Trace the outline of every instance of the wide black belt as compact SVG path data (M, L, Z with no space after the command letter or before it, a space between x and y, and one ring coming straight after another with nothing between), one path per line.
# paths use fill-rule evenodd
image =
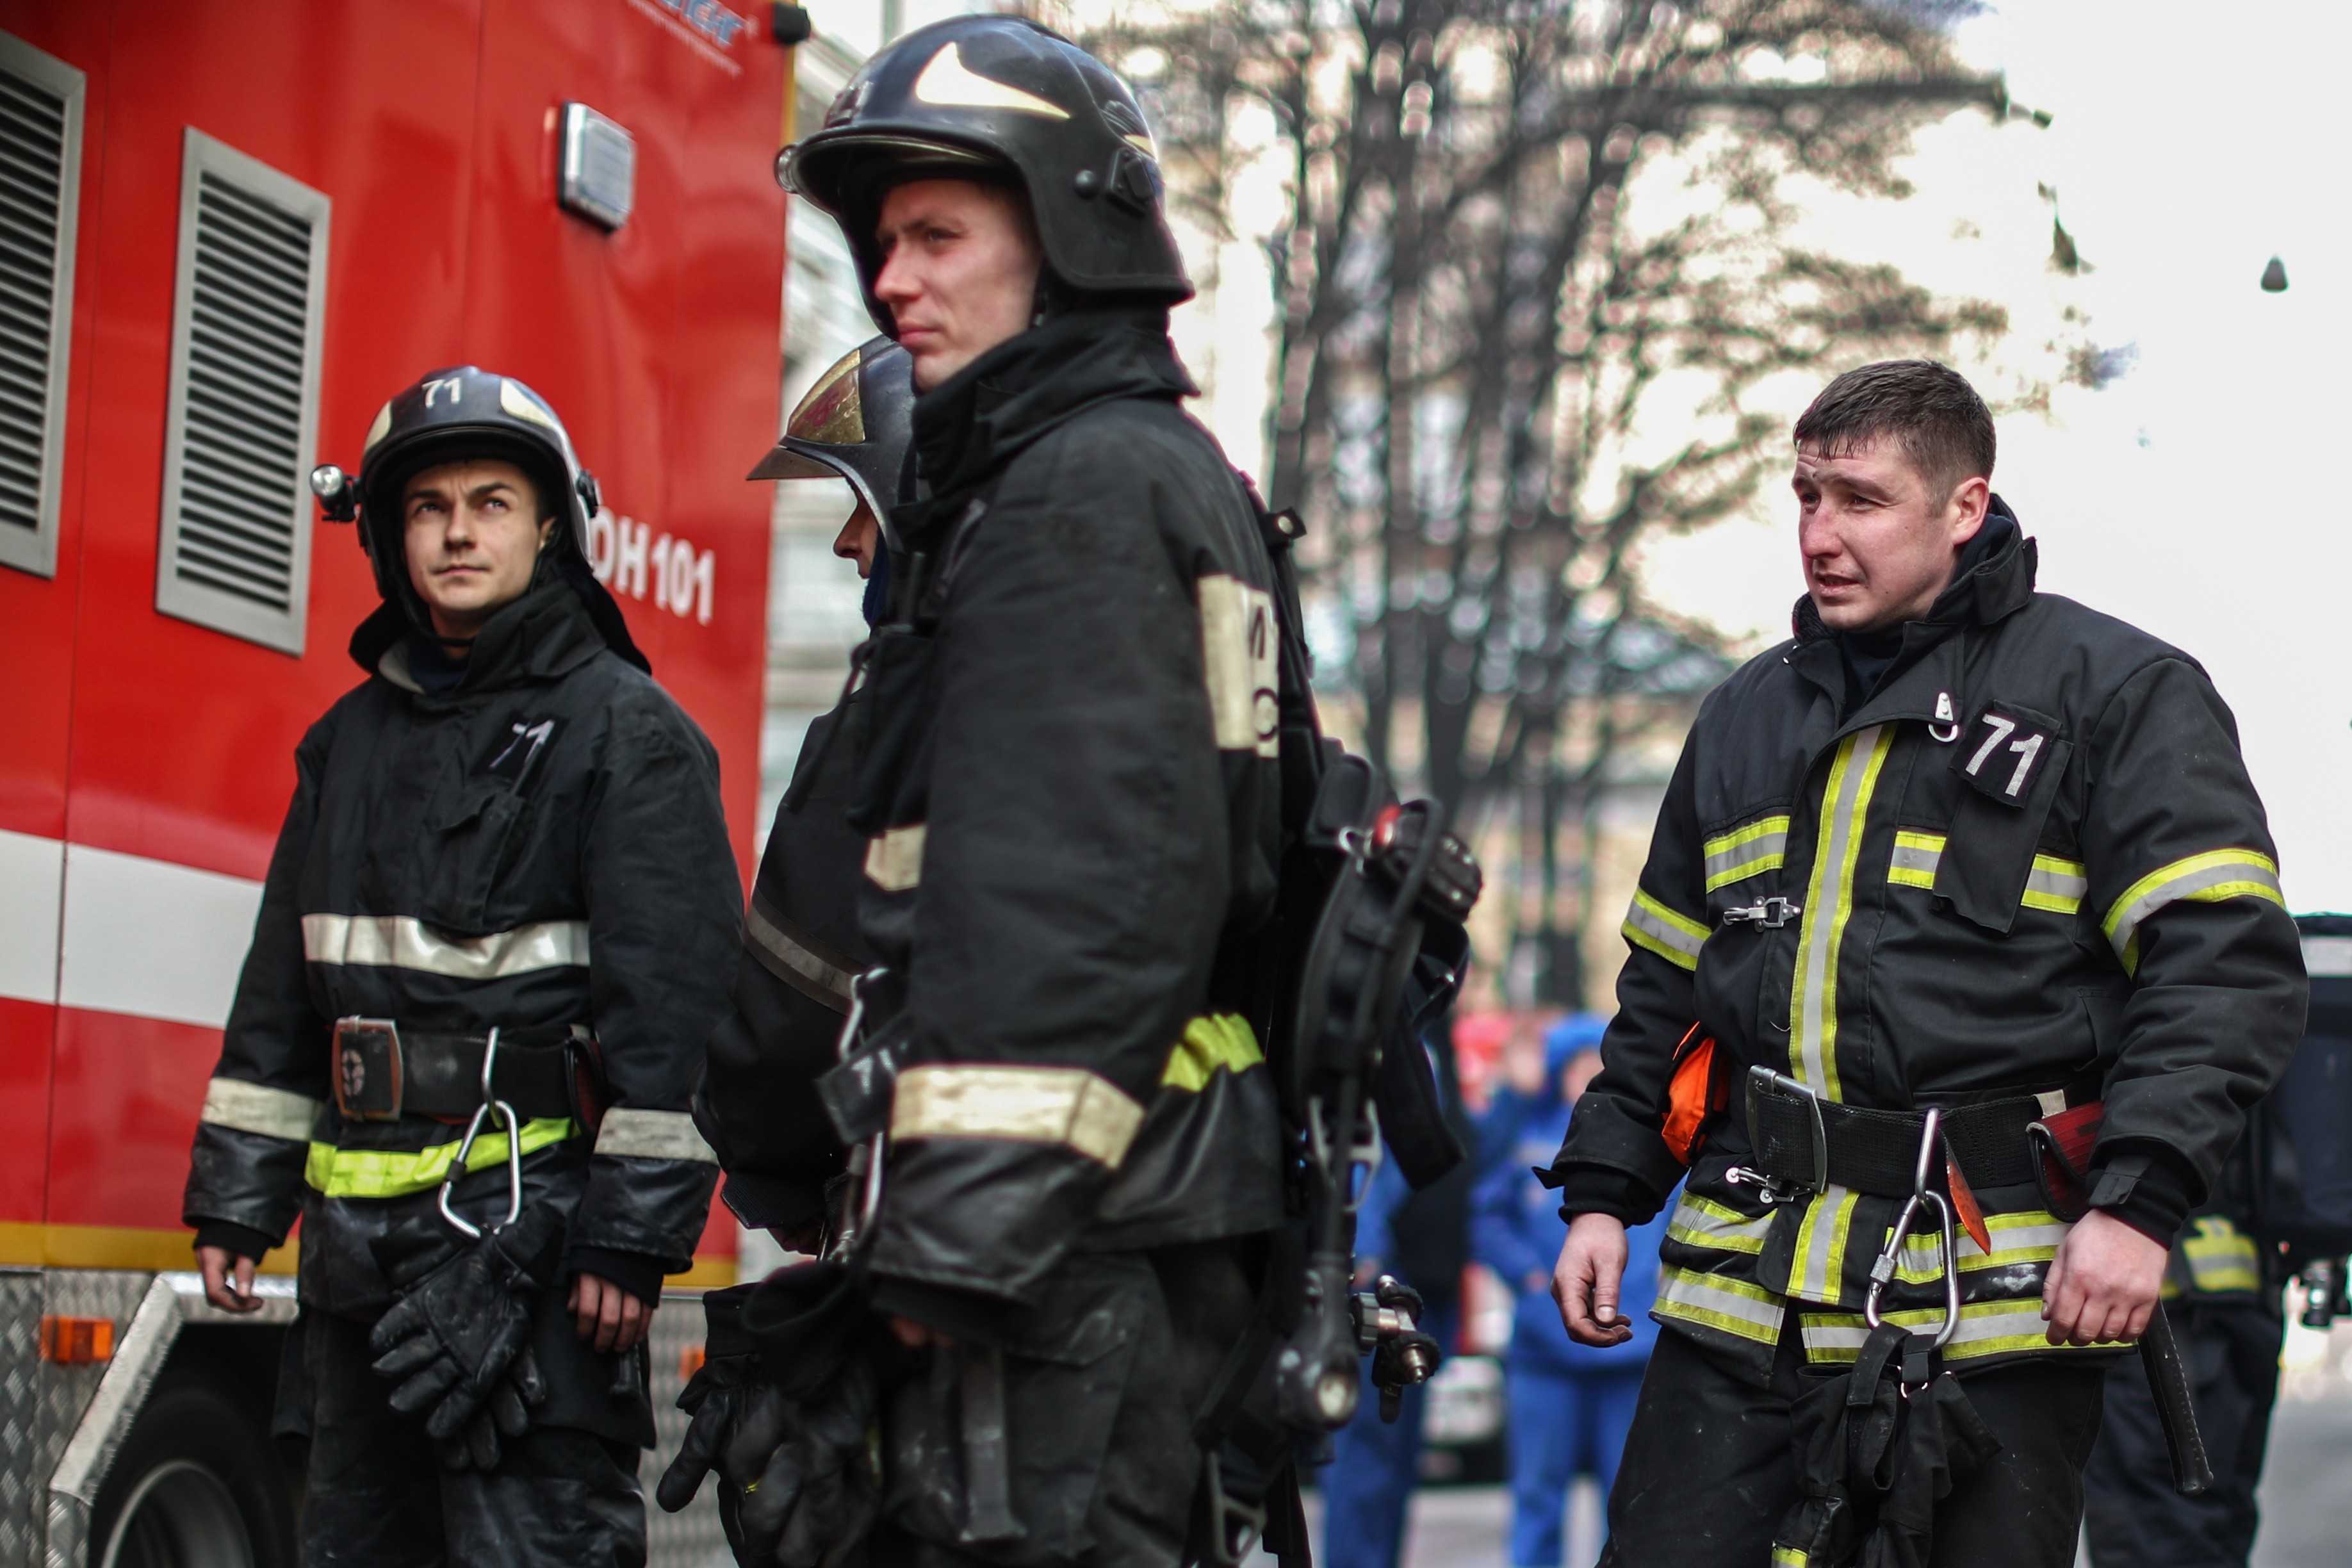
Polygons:
M1785 1079L1757 1073L1749 1079L1747 1109L1753 1165L1778 1184L1816 1191L1830 1184L1874 1195L1901 1198L1913 1194L1926 1112L1876 1110L1831 1101L1801 1090ZM2026 1129L2048 1114L2039 1096L2022 1095L1941 1110L1941 1142L1972 1189L2034 1184L2039 1154Z
M404 1028L394 1020L355 1017L338 1019L334 1032L334 1085L337 1106L345 1119L388 1121L407 1115L459 1119L469 1117L483 1102L482 1068L488 1043L488 1034L459 1034ZM578 1074L581 1042L570 1028L553 1026L499 1031L492 1084L493 1096L525 1119L571 1117L580 1113Z

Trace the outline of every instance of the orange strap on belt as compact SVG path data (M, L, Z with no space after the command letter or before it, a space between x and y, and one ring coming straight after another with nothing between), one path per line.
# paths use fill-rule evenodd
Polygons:
M1709 1112L1724 1109L1727 1102L1727 1089L1713 1094L1716 1044L1712 1037L1701 1037L1702 1024L1694 1023L1675 1049L1675 1064L1669 1089L1667 1111L1662 1129L1663 1139L1675 1157L1686 1167L1694 1162L1702 1145L1700 1130Z

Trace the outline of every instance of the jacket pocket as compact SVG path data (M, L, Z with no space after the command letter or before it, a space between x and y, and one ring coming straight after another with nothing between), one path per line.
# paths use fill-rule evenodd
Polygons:
M2013 705L1993 704L1971 725L1954 752L1953 766L1964 777L1952 825L1939 858L1932 890L1963 918L1985 929L2006 934L2012 927L2024 899L2036 852L2071 757L2072 743L2058 735L2056 722ZM2022 734L2026 738L2001 749L2003 738Z
M501 781L468 784L457 800L432 823L436 840L425 909L419 913L428 923L458 932L479 933L489 930L488 907L496 889L508 877L519 843L522 800Z

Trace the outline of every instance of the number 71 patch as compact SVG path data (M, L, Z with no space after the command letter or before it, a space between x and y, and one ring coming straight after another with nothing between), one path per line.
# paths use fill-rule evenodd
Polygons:
M2008 805L2023 806L2033 794L2034 783L2053 752L2063 752L2057 742L2057 725L2026 710L2000 705L1988 705L1964 731L1954 754L1953 766L1979 792Z

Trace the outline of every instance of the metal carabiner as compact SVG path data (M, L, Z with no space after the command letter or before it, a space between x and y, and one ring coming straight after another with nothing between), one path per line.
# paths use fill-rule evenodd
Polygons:
M511 1105L494 1097L493 1080L499 1030L492 1026L488 1034L480 1079L481 1100L470 1121L438 1193L438 1207L442 1217L468 1239L478 1239L485 1231L457 1214L452 1205L452 1196L458 1182L467 1172L467 1158L479 1135L485 1119L495 1114L498 1125L507 1137L507 1164L509 1182L509 1202L506 1215L489 1229L494 1233L513 1223L520 1216L524 1197L519 1122Z
M878 1208L882 1194L887 1134L887 1128L850 1152L848 1173L860 1189L854 1212L845 1206L841 1229L825 1243L824 1255L833 1259L845 1258L856 1251ZM866 1009L866 987L888 973L887 966L878 964L852 977L850 984L851 1005L837 1043L837 1059L846 1063L859 1046Z
M1930 1108L1926 1111L1912 1193L1906 1199L1879 1256L1873 1261L1864 1307L1864 1322L1874 1331L1883 1325L1880 1303L1885 1289L1893 1281L1914 1220L1922 1205L1933 1205L1940 1217L1940 1268L1945 1288L1945 1315L1932 1338L1935 1349L1941 1349L1955 1334L1961 1316L1960 1279L1956 1265L1955 1224L1951 1206L1944 1195L1928 1188L1935 1157L1940 1146L1941 1109Z

